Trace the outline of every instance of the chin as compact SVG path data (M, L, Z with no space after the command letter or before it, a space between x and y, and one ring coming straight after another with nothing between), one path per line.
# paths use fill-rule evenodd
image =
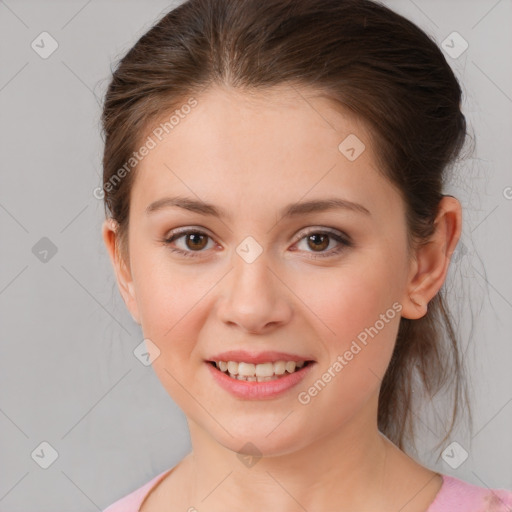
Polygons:
M259 428L253 424L251 427L244 428L241 424L238 429L228 428L232 437L223 430L216 435L211 433L216 442L228 449L241 455L260 457L277 457L290 454L307 446L312 441L305 437L303 432L290 432L289 428L279 427L275 430L275 425L270 428Z

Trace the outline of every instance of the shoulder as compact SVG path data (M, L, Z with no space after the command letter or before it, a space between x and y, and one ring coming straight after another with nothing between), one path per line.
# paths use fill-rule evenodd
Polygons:
M512 509L512 491L503 489L491 489L472 484L451 476L446 475L442 475L443 480L443 484L435 499L426 512L510 512Z
M141 505L146 496L147 496L153 487L158 483L161 478L167 474L170 470L166 470L153 478L142 486L116 501L101 512L138 512Z

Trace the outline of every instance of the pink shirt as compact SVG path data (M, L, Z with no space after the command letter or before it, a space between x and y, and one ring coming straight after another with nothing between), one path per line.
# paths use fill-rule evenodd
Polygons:
M433 502L425 512L512 512L512 491L501 489L489 489L470 484L464 481L448 475L442 475L443 484ZM141 487L107 507L103 512L138 512L144 500L165 476L174 468L161 473Z

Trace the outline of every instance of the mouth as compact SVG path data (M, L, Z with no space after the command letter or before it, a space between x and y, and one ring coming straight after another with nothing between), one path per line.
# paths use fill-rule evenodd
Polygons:
M206 361L214 368L234 380L249 382L265 382L283 379L288 376L295 373L302 373L309 366L316 362L312 360L292 361L278 360L280 361L269 361L256 364L239 361Z

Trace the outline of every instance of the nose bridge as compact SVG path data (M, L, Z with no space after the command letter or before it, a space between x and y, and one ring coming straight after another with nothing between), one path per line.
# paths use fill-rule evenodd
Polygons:
M253 236L248 236L236 247L232 262L233 268L227 285L228 289L220 309L222 320L229 323L235 323L246 330L253 332L260 330L270 323L281 323L287 320L290 313L290 307L283 287L275 276L270 259L271 250L265 249Z
M270 251L262 246L254 237L248 235L236 248L236 254L233 255L233 271L231 295L235 294L240 303L254 301L269 303L275 295L273 275L270 269L271 264L270 257Z

